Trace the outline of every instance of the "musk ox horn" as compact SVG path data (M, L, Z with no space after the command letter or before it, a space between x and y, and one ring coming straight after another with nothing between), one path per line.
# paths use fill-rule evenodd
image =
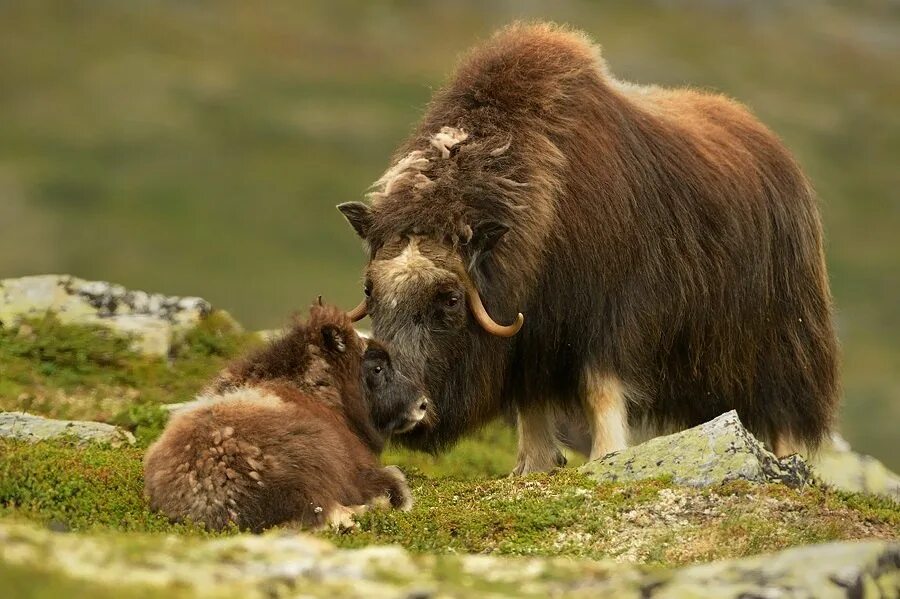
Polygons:
M361 320L366 317L368 313L367 308L367 301L365 298L358 306L351 311L346 314L352 322L356 322Z
M521 312L517 315L516 320L513 324L507 325L500 325L488 314L484 306L477 289L469 277L465 276L463 281L467 291L468 304L479 325L487 332L495 336L506 338L515 336L521 329L524 323L524 316Z

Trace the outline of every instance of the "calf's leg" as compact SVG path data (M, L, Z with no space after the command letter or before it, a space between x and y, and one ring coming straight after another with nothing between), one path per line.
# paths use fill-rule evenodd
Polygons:
M375 467L364 471L358 479L358 485L362 492L367 505L375 507L388 506L404 511L408 511L412 508L413 500L405 475L397 466Z

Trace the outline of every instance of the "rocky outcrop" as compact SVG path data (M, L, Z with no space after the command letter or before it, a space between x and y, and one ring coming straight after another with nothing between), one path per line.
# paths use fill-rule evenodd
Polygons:
M581 468L596 480L603 482L629 481L663 477L670 477L678 484L693 486L707 486L739 479L763 483L779 482L792 487L800 487L810 479L810 470L804 460L797 455L780 460L765 449L741 423L735 411L731 411L707 423L678 433L653 439L641 444L587 463Z
M882 542L838 543L793 549L772 555L688 567L680 570L649 572L637 566L555 558L508 558L479 555L415 556L396 546L373 546L356 550L341 550L316 537L285 533L206 540L167 537L93 536L54 533L31 525L0 522L0 561L8 568L36 571L35 588L49 579L65 578L115 590L125 595L138 590L142 596L164 596L176 588L188 595L227 597L270 597L293 596L324 597L620 597L625 598L736 597L896 597L900 589L900 546Z
M135 350L150 355L166 355L177 337L195 326L213 312L208 301L195 297L179 297L126 289L120 285L97 281L87 281L67 275L42 275L0 280L0 324L10 326L22 318L40 317L49 312L54 313L63 323L98 324L135 338Z
M842 490L872 494L889 497L900 503L900 475L891 471L875 458L853 452L842 438L836 437L830 447L824 448L812 461L813 469L823 482Z
M856 543L836 543L796 548L774 554L694 566L663 575L658 582L644 583L641 596L654 599L700 597L745 598L756 597L783 597L821 599L856 597L861 598L882 598L897 597L900 592L900 545L872 541Z
M629 481L671 476L676 483L693 486L707 486L738 479L766 483L781 483L798 488L814 478L839 490L879 495L900 501L900 477L874 458L853 452L845 441L837 435L808 463L797 455L779 459L765 449L741 423L736 413L731 411L703 425L674 434L653 439L641 444L585 464L582 469L599 482Z
M32 442L47 440L62 439L72 440L79 444L94 443L108 444L115 447L135 444L135 437L129 432L112 425L97 422L57 420L40 417L21 412L0 412L0 438L4 438Z

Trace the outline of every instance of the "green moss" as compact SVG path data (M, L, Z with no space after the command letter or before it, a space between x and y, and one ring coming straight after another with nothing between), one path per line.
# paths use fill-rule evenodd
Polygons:
M80 385L116 380L118 372L136 356L129 349L130 340L99 326L62 324L54 315L49 314L43 318L27 320L15 328L0 328L0 359L4 365L3 379L25 385L33 385L40 381L55 387L69 389Z
M889 498L860 493L850 493L836 490L824 496L822 500L832 507L845 506L852 509L868 520L875 521L884 521L894 526L900 536L900 504Z
M0 439L0 513L19 516L70 530L110 529L132 531L202 533L197 527L170 524L165 518L150 512L143 497L142 450L134 448L109 448L98 446L79 447L61 442L32 444Z
M146 447L161 434L168 420L169 413L159 405L143 403L132 405L120 412L112 419L112 423L132 431L139 446Z
M197 326L189 331L175 349L175 356L183 358L192 357L202 358L209 357L231 358L245 349L247 345L254 342L254 335L243 334L239 326L226 312L219 310L213 312Z
M403 461L406 454L394 453L397 460L407 471L416 502L412 512L372 511L360 516L358 529L345 533L320 533L342 547L361 547L373 544L399 544L416 553L473 553L610 558L660 565L672 565L747 555L815 542L873 537L900 539L900 507L895 503L821 489L789 490L781 486L734 483L707 489L678 488L667 480L598 485L574 469L517 478L476 477L472 470L463 478L429 477ZM149 511L142 495L142 449L78 448L61 442L33 444L0 440L0 514L79 531L110 530L206 535L199 527L172 524Z
M677 488L669 478L621 484L596 484L575 468L520 478L508 478L517 448L513 430L498 421L458 444L454 450L437 457L391 447L383 457L384 463L397 463L407 472L416 503L411 512L373 511L360 517L358 528L347 533L320 533L343 547L360 547L372 544L399 544L418 554L474 553L609 558L663 566L747 555L815 542L869 537L900 538L900 506L888 500L813 488L797 491L778 485L762 486L740 481L705 489ZM29 322L24 330L0 330L0 404L22 408L17 392L44 399L28 407L38 414L110 420L136 432L139 447L118 449L95 446L79 448L64 442L30 444L0 440L0 516L28 519L58 528L80 531L102 530L206 535L199 527L172 524L150 511L143 497L142 449L160 433L168 416L161 404L189 399L230 358L255 341L236 330L231 320L221 313L184 336L168 361L140 356L128 350L128 340L113 336L105 329L63 325L51 317ZM119 403L104 403L104 393L119 393Z
M386 464L402 463L406 467L415 468L428 477L448 477L458 480L470 480L488 477L498 477L508 475L514 466L517 444L514 429L499 422L494 422L460 441L451 451L437 456L424 453L405 450L394 445L389 447L382 457L382 462ZM570 452L566 454L570 468L584 463L584 457Z
M50 417L112 422L130 428L145 445L160 432L164 417L158 405L188 400L219 371L228 360L258 341L254 335L242 333L225 313L215 312L176 343L169 359L139 355L130 349L130 340L101 326L63 324L51 314L39 319L28 320L14 328L0 328L0 410L20 410Z

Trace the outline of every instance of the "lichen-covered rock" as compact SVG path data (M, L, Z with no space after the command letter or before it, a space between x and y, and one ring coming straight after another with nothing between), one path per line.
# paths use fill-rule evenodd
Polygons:
M284 533L210 540L124 535L89 536L55 533L26 524L0 522L0 584L4 568L34 573L33 584L35 591L50 579L64 578L118 591L124 596L139 590L142 596L163 596L178 588L184 596L247 597L305 596L310 597L621 597L625 598L736 597L896 597L900 589L900 546L883 542L839 543L798 548L776 554L660 572L616 563L554 558L508 558L478 555L413 556L399 547L380 546L340 551L327 542L305 535Z
M65 438L72 439L79 443L104 443L115 447L135 444L135 438L131 433L115 426L98 422L55 420L32 415L22 412L0 412L0 438L6 438L31 442L54 439Z
M645 583L642 596L655 599L707 597L737 598L758 597L781 597L821 599L856 597L863 598L891 598L900 596L900 546L871 541L855 543L835 543L790 549L774 555L766 555L694 566L663 575L659 581Z
M97 281L87 281L67 275L41 275L0 280L0 323L7 326L23 318L40 317L49 312L54 313L64 323L103 325L121 333L132 335L135 340L135 349L149 355L167 355L174 339L197 325L213 311L210 304L201 298L169 296L126 289L120 285Z
M641 444L587 463L581 468L596 480L604 482L628 481L671 476L676 483L693 486L707 486L738 479L764 483L779 482L792 487L800 487L810 479L810 471L803 459L795 455L781 461L765 449L741 423L735 411L730 411L707 423L678 433L653 439Z
M853 452L843 439L836 437L831 445L823 449L812 461L813 470L823 482L841 490L866 493L888 497L900 502L900 475L891 471L875 458Z

